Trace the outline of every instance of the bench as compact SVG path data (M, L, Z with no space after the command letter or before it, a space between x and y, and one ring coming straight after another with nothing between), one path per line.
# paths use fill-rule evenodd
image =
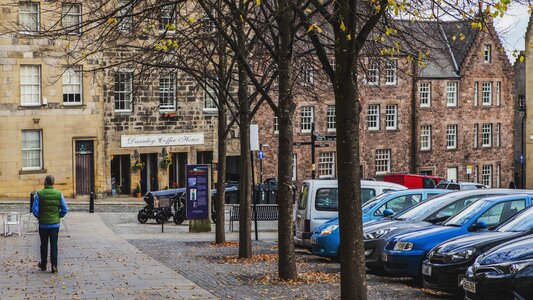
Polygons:
M254 221L257 214L257 221L271 221L278 220L278 214L279 210L277 204L271 205L267 205L263 204L261 205L256 205L257 211L256 215L252 204L251 211L252 216L251 220ZM230 223L229 228L233 233L233 221L240 221L240 207L241 206L237 205L232 207L229 213L229 219Z

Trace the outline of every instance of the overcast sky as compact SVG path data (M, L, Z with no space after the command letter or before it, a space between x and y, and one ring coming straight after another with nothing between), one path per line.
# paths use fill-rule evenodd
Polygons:
M528 10L526 6L519 5L515 5L510 7L510 8L503 18L498 18L494 20L495 26L501 35L500 38L512 63L516 60L512 56L513 50L525 50L524 38L529 18Z

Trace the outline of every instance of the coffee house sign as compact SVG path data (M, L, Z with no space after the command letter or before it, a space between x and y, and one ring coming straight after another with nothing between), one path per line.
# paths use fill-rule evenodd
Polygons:
M204 133L191 133L189 134L171 134L149 135L121 135L121 147L142 147L165 146L176 146L199 145L204 144Z

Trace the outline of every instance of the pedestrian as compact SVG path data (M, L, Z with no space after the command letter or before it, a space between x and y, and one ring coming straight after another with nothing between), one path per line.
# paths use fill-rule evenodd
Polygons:
M60 218L64 217L68 211L68 208L66 202L62 193L53 187L55 179L52 175L47 175L44 181L44 189L38 191L35 196L32 211L34 215L39 221L39 232L41 244L40 249L41 260L38 264L38 267L43 271L47 271L48 249L48 241L50 241L50 249L51 271L53 273L57 273L58 249L58 235L60 224Z

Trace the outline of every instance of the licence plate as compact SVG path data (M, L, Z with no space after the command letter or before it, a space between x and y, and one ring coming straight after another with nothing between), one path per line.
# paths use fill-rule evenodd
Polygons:
M381 259L383 262L387 262L388 260L388 255L387 253L383 253L382 251L381 255Z
M423 264L422 267L422 274L427 276L431 276L432 271L432 267L429 265Z
M317 242L316 237L311 237L311 243L313 244L317 244Z
M476 283L468 280L467 279L463 279L462 284L463 289L468 292L476 294Z

